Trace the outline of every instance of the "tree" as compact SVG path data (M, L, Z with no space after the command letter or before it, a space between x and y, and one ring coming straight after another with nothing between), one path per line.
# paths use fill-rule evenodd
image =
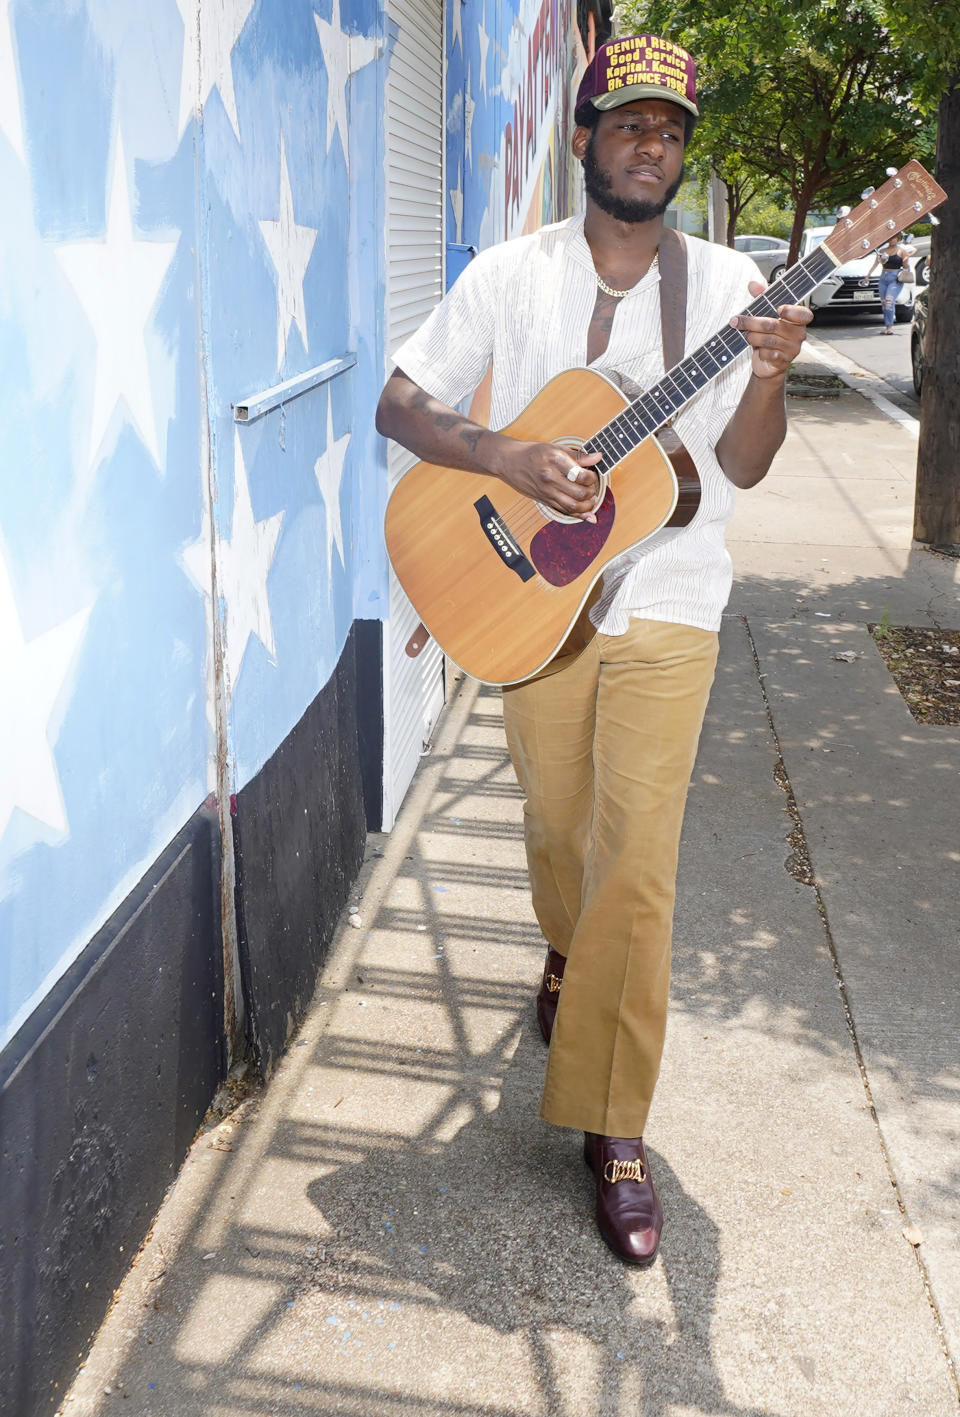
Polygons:
M699 57L703 113L696 149L712 159L720 176L735 157L742 175L759 174L788 194L794 212L789 259L795 261L809 210L852 201L864 185L876 185L887 165L900 165L906 156L930 157L934 130L910 100L920 76L921 60L911 48L891 45L881 23L865 4L848 4L843 0L755 0L749 7L739 0L622 0L613 13L618 33L653 31L667 34Z
M924 360L925 364L918 453L914 538L960 556L960 420L956 392L960 384L960 322L956 317L956 293L960 284L960 13L955 6L917 7L902 14L886 0L869 0L875 17L885 25L893 43L910 48L923 57L924 71L916 91L916 101L928 111L938 113L935 176L950 198L937 214L941 223L933 230L930 261L931 279Z
M725 237L727 245L732 246L740 218L746 206L769 186L761 173L745 165L739 154L732 152L722 155L715 163L701 142L693 151L690 162L701 184L707 184L712 176L719 177L724 185L727 214Z

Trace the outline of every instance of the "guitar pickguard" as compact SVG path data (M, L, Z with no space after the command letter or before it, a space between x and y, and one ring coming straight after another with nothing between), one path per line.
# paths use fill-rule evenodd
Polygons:
M569 585L587 570L600 553L611 532L615 516L615 501L612 490L608 488L604 499L596 513L597 523L582 521L571 524L551 521L534 535L530 545L529 556L537 572L551 585L559 587Z

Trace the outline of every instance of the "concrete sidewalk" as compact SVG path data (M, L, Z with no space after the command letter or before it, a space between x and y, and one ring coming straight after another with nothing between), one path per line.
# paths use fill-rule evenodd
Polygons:
M915 441L857 393L793 404L791 438L766 483L741 497L730 537L738 572L685 825L677 915L673 1005L664 1067L646 1140L667 1216L660 1259L640 1274L615 1261L596 1234L578 1138L536 1119L545 1056L532 1011L543 951L527 895L519 794L505 755L498 693L461 680L393 834L372 840L357 897L358 928L344 921L308 1019L268 1088L195 1145L62 1411L170 1417L423 1414L427 1417L812 1417L946 1417L959 1411L953 1360L960 1356L960 1068L957 1057L956 788L960 733L914 724L864 627L888 610L892 622L960 627L954 562L910 548ZM818 884L803 884L806 851Z

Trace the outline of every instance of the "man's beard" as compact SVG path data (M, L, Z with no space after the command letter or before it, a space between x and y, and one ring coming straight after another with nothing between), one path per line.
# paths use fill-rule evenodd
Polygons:
M609 173L600 167L595 155L594 146L595 132L591 134L583 159L583 167L586 193L600 209L617 220L630 223L643 223L662 216L678 191L686 174L683 167L674 183L667 190L661 200L656 202L640 198L636 199L617 197L612 190L612 180Z

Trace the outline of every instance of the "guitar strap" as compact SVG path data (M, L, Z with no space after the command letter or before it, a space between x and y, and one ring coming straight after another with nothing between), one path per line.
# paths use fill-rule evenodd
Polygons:
M664 227L659 245L661 330L665 371L679 363L684 356L687 292L687 252L683 234L672 228Z

